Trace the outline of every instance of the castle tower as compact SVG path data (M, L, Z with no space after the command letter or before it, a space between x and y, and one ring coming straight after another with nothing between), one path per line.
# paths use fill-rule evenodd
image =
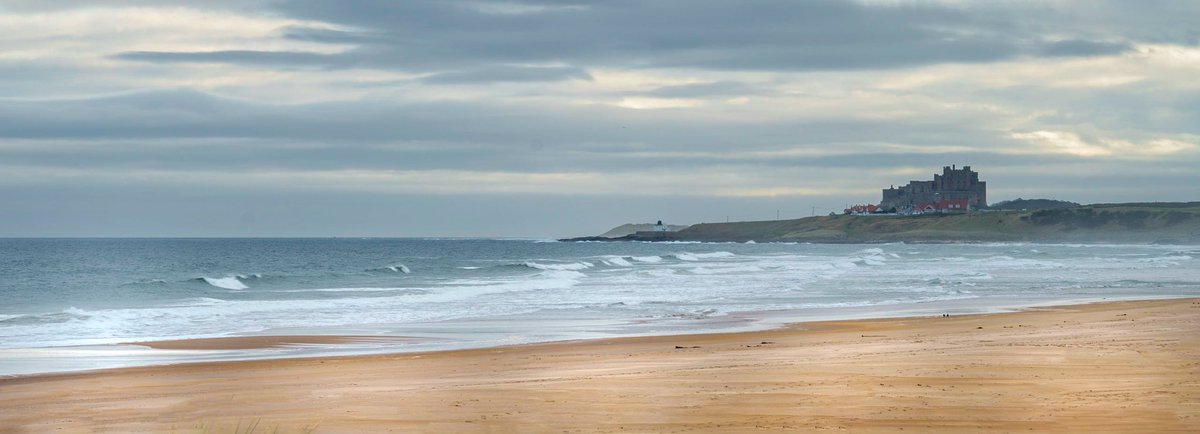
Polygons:
M966 202L969 209L987 208L986 182L980 181L978 173L972 170L970 166L964 166L960 169L955 165L943 167L943 173L934 175L933 181L911 181L906 185L898 188L894 187L882 190L882 199L880 207L884 209L895 209L901 212L913 209L923 204L937 204L947 201Z

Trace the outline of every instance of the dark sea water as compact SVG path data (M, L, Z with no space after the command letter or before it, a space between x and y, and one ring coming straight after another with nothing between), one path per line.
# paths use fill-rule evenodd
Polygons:
M838 318L997 311L1026 306L1099 300L1200 296L1200 246L1042 245L1035 244L871 245L643 243L567 243L518 240L412 239L0 239L0 375L172 362L477 347L569 339L767 328L785 322ZM166 351L110 344L169 339L232 336L249 334L338 334L412 337L411 343L297 347L251 351Z

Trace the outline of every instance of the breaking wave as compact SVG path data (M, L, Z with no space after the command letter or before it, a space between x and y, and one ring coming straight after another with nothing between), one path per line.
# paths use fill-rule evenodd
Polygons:
M238 279L241 276L227 276L229 277L217 278L202 277L199 279L212 286L225 289L236 290L241 290L248 289L248 286Z
M862 265L875 266L880 266L885 265L885 262L889 259L884 254L883 250L878 248L869 248L859 251L862 256L853 260L854 263Z
M750 265L745 266L725 267L697 267L687 270L693 274L702 275L727 274L736 274L759 273L765 271L762 267Z
M594 263L579 261L581 262L565 263L539 263L530 261L523 264L525 267L541 270L572 271L578 271L594 267Z
M1200 254L1194 247L1075 248L1036 245L1037 249L972 245L856 245L732 244L693 246L650 244L559 244L536 248L484 240L477 251L462 253L450 248L425 252L382 249L355 256L356 249L329 255L322 246L309 256L257 257L255 251L233 261L177 265L173 262L123 271L108 286L96 285L126 298L99 300L83 297L52 304L0 307L0 349L205 336L278 331L298 327L335 327L339 330L401 330L396 324L469 324L461 329L477 330L476 319L504 318L496 327L531 327L515 331L498 329L493 335L518 335L533 339L558 339L659 330L653 318L704 319L729 313L945 302L966 309L1011 304L1016 300L1196 294ZM235 274L239 270L261 270L267 274ZM939 304L901 309L942 309ZM464 341L488 334L465 334ZM892 313L885 308L861 311ZM949 303L974 298L979 302Z
M406 265L399 263L396 264L377 268L368 269L365 271L374 272L388 272L408 274L412 272Z
M704 253L690 253L686 252L673 254L673 256L682 261L699 261L703 259L708 259L727 258L736 256L735 254L723 251L718 252Z
M601 261L611 266L617 266L624 267L630 266L634 265L623 257L617 256L603 258Z

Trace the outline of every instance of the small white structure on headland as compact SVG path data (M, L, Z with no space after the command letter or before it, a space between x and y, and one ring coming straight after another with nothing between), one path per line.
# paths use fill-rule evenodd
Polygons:
M664 224L662 220L658 220L655 226L654 227L654 231L659 232L667 232L668 230L667 226Z

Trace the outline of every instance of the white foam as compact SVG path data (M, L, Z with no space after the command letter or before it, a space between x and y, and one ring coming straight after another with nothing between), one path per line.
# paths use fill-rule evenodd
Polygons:
M478 279L455 279L447 282L446 284L451 286L458 285L483 285L492 284L496 283L496 280Z
M871 266L879 266L886 265L884 261L880 260L880 257L863 257L855 260L854 262L860 264Z
M841 270L853 269L858 267L862 261L848 260L850 261L837 261L829 263L828 265L832 266L834 269Z
M562 295L586 277L583 273L567 270L548 270L535 275L498 279L483 285L434 286L418 288L330 288L303 290L309 292L391 291L396 295L378 296L350 295L342 298L247 300L217 301L213 299L186 300L152 307L87 310L70 306L61 312L41 315L26 324L6 324L0 328L0 348L111 344L123 342L220 336L232 332L243 333L297 326L313 327L430 321L493 315L511 315L538 309L521 302L521 293L542 291ZM480 297L490 297L489 301L462 303Z
M622 257L618 256L613 256L611 257L607 257L602 260L605 263L611 266L618 266L625 267L634 265Z
M344 287L342 288L316 288L294 289L275 290L269 292L288 293L296 293L345 292L385 292L408 291L418 291L418 289L407 287Z
M859 253L863 254L863 256L853 259L853 262L864 265L873 266L880 266L885 265L885 263L889 258L885 256L883 250L878 248L863 249Z
M227 300L207 297L197 297L193 298L184 299L174 303L169 303L162 305L165 307L177 307L200 306L212 306L227 303Z
M734 274L759 273L765 271L761 267L750 265L745 266L723 267L697 267L687 270L694 274L706 275L725 274Z
M344 267L326 275L308 268L299 274L291 268L246 264L239 267L264 270L271 284L258 284L252 275L203 280L250 285L256 295L250 300L243 293L212 290L200 293L221 298L138 299L120 308L102 309L83 304L60 311L10 316L24 311L7 309L0 316L0 349L52 345L73 345L214 336L307 328L351 329L396 333L428 328L470 330L449 339L478 344L480 321L488 321L488 332L569 339L659 330L653 319L714 308L722 312L758 312L775 310L924 303L980 297L980 305L1069 296L1124 296L1143 294L1195 294L1198 251L1136 246L1110 252L1037 246L1049 253L1035 256L1028 247L1018 250L963 245L857 246L830 245L787 247L765 243L754 246L733 245L689 247L633 244L628 251L614 251L611 244L556 247L540 253L516 253L512 250L455 259L441 267L420 267L415 275L397 278L401 264L364 270L358 265L347 265L363 273L343 273ZM677 249L726 249L738 252L671 253ZM1136 277L1147 282L1099 285ZM876 311L888 315L896 311L884 308ZM527 328L511 332L512 323ZM557 256L560 249L571 255Z
M986 266L1019 269L1045 269L1064 268L1063 264L1055 262L1020 258L1014 258L1010 256L999 255L990 257L973 262Z
M532 262L527 262L523 264L527 267L542 270L574 271L582 270L594 267L594 263L579 261L581 262L567 263L557 263L551 264Z
M1184 255L1172 255L1170 256L1166 256L1150 258L1146 258L1138 259L1137 262L1148 263L1161 263L1159 262L1178 263L1184 261L1192 260L1194 258L1192 256Z
M411 297L408 301L423 303L438 302L454 302L478 297L503 294L508 295L525 292L562 290L569 289L577 285L586 275L577 271L569 270L547 270L530 279L526 278L508 281L499 281L484 285L463 285L429 289L427 294Z
M201 279L212 286L233 290L243 290L249 288L235 276L228 276L230 277L218 278L212 278L204 277Z
M693 253L683 252L674 254L673 256L682 261L699 261L703 259L708 259L727 258L736 256L735 254L723 251L718 252L702 253Z
M702 259L723 258L733 257L737 255L730 252L722 251L706 253L697 253L691 254L696 257Z
M395 264L386 268L394 272L398 272L402 273L407 274L411 273L411 271L406 265L402 264Z

